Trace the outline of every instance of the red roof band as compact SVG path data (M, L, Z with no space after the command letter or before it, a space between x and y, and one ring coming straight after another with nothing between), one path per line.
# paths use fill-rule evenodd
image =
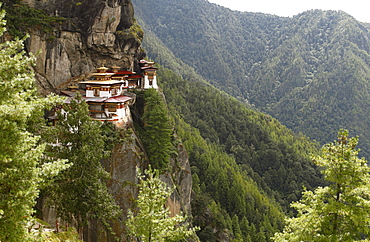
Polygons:
M114 96L109 98L105 97L82 97L84 98L86 102L91 102L108 103L123 103L128 101L132 99L131 97L121 95L119 96Z

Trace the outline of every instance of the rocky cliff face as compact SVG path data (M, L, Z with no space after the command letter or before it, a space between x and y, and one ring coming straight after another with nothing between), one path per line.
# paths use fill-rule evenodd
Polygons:
M115 65L132 70L137 70L137 61L144 57L144 53L140 47L143 34L141 28L135 23L133 6L130 0L93 0L85 1L63 0L42 1L30 0L24 0L22 1L32 7L46 11L50 15L59 16L65 18L60 28L53 33L51 38L42 34L37 31L33 31L26 44L27 50L33 53L37 53L41 51L37 58L36 67L37 79L43 90L49 91L58 89L62 84L82 76L87 73L91 72L97 67L102 65L109 66Z
M105 167L110 171L112 177L108 185L111 192L115 197L117 204L119 204L123 211L118 220L113 223L113 229L121 241L126 241L126 228L124 222L127 217L127 211L132 207L134 200L137 196L137 185L138 180L136 172L136 168L144 168L148 167L147 159L139 138L133 133L129 131L126 135L125 141L121 144L116 145L111 159L105 163ZM167 204L172 215L182 212L190 216L191 210L190 203L192 187L192 180L189 162L187 153L182 144L180 142L177 146L177 156L171 159L170 164L171 169L165 173L161 175L161 179L171 187L176 187L175 191L168 200ZM90 229L84 236L85 239L89 237L88 241L101 241L96 238L107 236L107 234L96 235L96 231L100 231L99 226L94 229Z
M116 65L134 71L139 71L137 62L145 56L141 48L141 42L143 35L141 28L135 23L133 6L130 0L93 0L85 1L63 0L23 0L24 3L34 8L45 10L48 14L66 18L61 27L48 36L38 31L34 30L27 41L26 48L29 52L36 53L41 52L37 57L35 69L38 83L43 93L56 92L89 73L101 65L110 66ZM113 223L113 229L118 237L125 242L125 229L124 222L127 215L127 211L132 205L137 193L136 167L143 168L148 166L144 149L135 133L129 131L125 141L116 145L111 159L104 163L105 168L110 171L112 178L109 182L109 188L123 212L117 221ZM192 182L189 163L186 151L183 146L178 144L178 157L171 159L171 170L162 175L162 179L172 187L176 185L177 189L168 201L170 211L175 214L181 211L190 214L190 199ZM85 241L110 241L110 235L100 227L96 221L92 221L90 227L85 229L83 237ZM45 219L51 224L55 224L55 215L50 211L44 211Z

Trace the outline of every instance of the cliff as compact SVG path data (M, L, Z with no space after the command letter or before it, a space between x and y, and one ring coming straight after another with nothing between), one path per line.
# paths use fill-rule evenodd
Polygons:
M135 23L133 6L130 0L111 0L107 1L97 0L80 2L71 0L53 1L45 1L25 0L22 2L34 8L44 10L48 15L61 17L65 19L61 24L59 29L55 29L52 33L46 34L38 30L33 29L26 44L27 50L33 53L37 53L41 50L41 54L38 54L35 69L40 87L45 91L54 91L60 87L64 83L77 79L87 73L91 72L97 67L103 65L110 66L115 65L132 70L137 70L137 61L143 58L145 55L141 48L141 42L143 35L141 28Z
M30 36L26 42L26 50L33 53L38 53L35 67L36 77L41 93L58 92L69 84L76 82L101 65L110 66L116 65L129 70L139 72L138 61L146 55L141 48L141 41L143 37L143 33L139 25L135 22L133 6L130 0L93 0L89 1L57 0L47 1L25 0L21 2L33 8L42 10L50 16L56 16L64 19L59 26L50 33L46 33L36 28L29 29ZM104 166L111 173L111 179L107 185L123 212L117 221L112 222L114 231L121 240L125 241L125 228L124 224L127 214L127 210L132 207L134 199L137 195L137 184L136 169L138 167L143 169L148 166L148 160L140 140L132 129L120 130L124 135L124 140L115 146L110 159L104 162ZM192 183L190 168L187 153L180 142L177 146L177 158L171 158L169 171L162 175L162 180L177 188L169 200L168 204L171 212L177 213L181 210L190 215L190 198ZM96 221L91 221L90 226L83 231L83 237L85 241L108 241L112 239L108 232L102 229ZM53 211L43 208L43 219L51 224L55 224L55 217Z
M133 202L137 194L137 183L138 179L136 175L136 167L144 168L148 166L146 156L139 138L135 133L130 131L126 133L126 137L124 142L115 146L112 157L109 161L105 163L105 167L110 171L112 178L108 185L111 192L114 196L117 203L124 210L117 221L113 223L113 231L125 242L126 229L124 223L127 217L127 210L132 208ZM188 157L188 154L180 142L177 146L177 157L170 160L170 169L165 173L161 175L161 179L171 187L176 187L175 191L168 200L167 204L172 214L177 214L181 211L190 216L191 212L190 202L191 196L192 179ZM88 241L102 241L97 239L103 235L96 234L99 228L96 228L89 231L83 238L89 237Z

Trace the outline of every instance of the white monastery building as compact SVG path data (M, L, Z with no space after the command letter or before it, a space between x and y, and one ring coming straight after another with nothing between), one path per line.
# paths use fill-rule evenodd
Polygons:
M109 68L103 66L98 68L96 72L91 74L88 79L79 82L80 86L84 89L80 91L84 100L86 101L89 107L90 116L95 120L113 122L117 127L122 127L132 120L129 107L134 103L134 97L124 95L125 91L129 89L149 89L151 88L158 89L156 74L157 67L152 66L156 63L144 60L140 60L142 75L138 75L132 71L122 70L116 66ZM61 94L69 97L65 101L67 104L74 96L76 91L62 91Z

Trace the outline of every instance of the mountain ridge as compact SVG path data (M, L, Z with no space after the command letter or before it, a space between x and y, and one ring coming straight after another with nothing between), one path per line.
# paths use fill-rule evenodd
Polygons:
M189 3L183 0L169 1L162 0L153 5L148 5L146 1L133 0L137 19L141 22L144 29L153 32L172 53L211 84L259 110L271 115L296 132L301 132L323 144L331 141L338 129L345 128L360 136L360 146L363 150L361 154L367 156L369 149L370 125L366 120L370 118L367 113L369 94L370 67L369 62L370 38L369 25L359 22L343 11L333 11L311 10L298 14L291 18L265 14L233 11L206 1L193 0ZM144 49L146 44L144 37Z

